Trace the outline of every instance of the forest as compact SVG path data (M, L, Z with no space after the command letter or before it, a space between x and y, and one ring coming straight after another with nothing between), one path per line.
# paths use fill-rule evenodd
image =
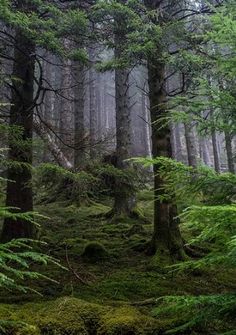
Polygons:
M236 0L0 0L0 335L236 335Z

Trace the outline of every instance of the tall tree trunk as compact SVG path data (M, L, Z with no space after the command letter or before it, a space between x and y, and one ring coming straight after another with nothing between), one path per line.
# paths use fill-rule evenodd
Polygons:
M194 125L186 123L184 124L185 130L185 135L187 152L188 162L189 166L196 167L197 167L198 163L198 154L197 150L196 139L193 126Z
M117 68L115 71L115 88L116 110L116 145L117 167L122 170L128 169L129 164L126 160L130 158L131 146L131 115L130 102L129 89L130 81L129 83L130 69L124 68ZM115 195L115 199L113 209L113 215L132 215L135 204L135 195L128 193L127 185L123 184L124 185L117 185ZM118 61L122 55L122 48L124 36L124 31L126 31L127 22L126 22L121 18L117 18L115 36L115 57Z
M176 216L177 213L176 206L173 201L159 199L163 196L163 188L165 185L165 181L160 176L158 166L154 164L154 194L155 198L154 207L154 229L151 246L152 252L155 252L161 255L165 255L167 254L174 258L182 259L184 254L183 249L183 244ZM165 91L163 87L165 71L165 65L152 57L148 62L149 74L149 91L152 127L152 151L153 157L162 157L160 156L171 158L172 154L170 137L171 135L169 126L164 123L161 128L159 123L166 114L166 105L167 99ZM156 125L158 120L158 128Z
M157 257L158 262L163 257L167 256L176 259L181 259L184 257L183 244L179 228L179 223L176 218L177 210L174 200L161 199L164 193L165 181L160 175L158 166L154 164L154 230L150 249ZM150 55L148 61L148 71L149 91L150 107L152 126L152 151L153 157L172 157L170 128L162 118L166 117L167 109L167 98L165 88L165 64L161 61L162 57L162 49L157 45L156 48L156 55ZM149 10L159 10L160 3L153 2L149 0L145 0L145 4Z
M226 130L225 135L225 141L226 149L227 159L228 167L228 171L232 173L235 173L234 158L233 154L232 141L232 135L228 132Z
M202 160L205 165L210 167L211 165L211 159L209 151L209 147L207 139L203 137L201 137L199 138L200 146L200 155L202 159Z
M82 167L84 163L86 158L85 147L86 143L85 116L85 69L84 65L79 62L75 62L74 67L75 65L75 76L76 80L75 91L75 95L74 118L74 145L75 149L74 154L74 166L76 169Z
M69 147L72 143L72 123L73 113L72 109L73 103L72 105L73 100L72 79L72 64L70 59L65 59L63 65L61 83L61 101L59 119L59 135L61 139L60 146L63 153L67 158L68 160L72 161L73 153L72 149ZM63 44L65 49L69 50L71 44L69 40L65 39Z
M219 152L218 143L217 134L215 130L213 130L211 136L212 134L212 143L213 151L214 165L215 171L219 173L221 172L221 168Z
M89 83L90 103L90 135L89 139L90 145L90 156L93 160L97 155L97 151L95 145L96 145L97 135L97 121L96 98L96 72L93 66L93 63L95 59L95 56L94 49L90 48L89 51L89 56L91 64L89 71Z
M34 44L30 41L19 31L17 31L15 37L16 44L14 54L14 60L12 78L12 93L10 113L9 151L8 158L10 162L7 173L8 182L7 187L6 206L16 208L15 211L21 213L33 210L32 185L32 175L31 171L32 157L32 130L33 126L34 90L34 72L35 60L34 58L35 48ZM16 238L35 238L35 228L33 224L23 219L16 219L8 218L4 221L1 239L7 241ZM18 138L11 135L14 133L14 126L20 127L21 132Z
M129 163L125 161L130 157L131 138L130 125L130 118L129 95L129 70L125 69L116 69L115 74L116 103L116 138L117 142L116 146L117 164L117 168L124 170L129 167ZM135 197L127 193L125 186L121 186L116 188L115 199L113 211L115 215L122 215L120 214L130 215L135 205Z

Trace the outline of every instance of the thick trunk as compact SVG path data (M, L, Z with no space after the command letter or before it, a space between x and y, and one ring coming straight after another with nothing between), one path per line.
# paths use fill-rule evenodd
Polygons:
M227 155L228 171L232 173L235 173L234 158L233 154L232 141L232 135L227 132L225 132L225 137L226 151Z
M177 210L173 200L159 200L163 195L163 189L165 185L165 181L160 177L158 167L156 164L154 167L154 195L155 199L154 206L154 229L151 246L151 251L159 255L163 256L167 255L179 259L183 259L183 244L179 229L178 222L176 218ZM171 135L169 126L163 120L163 126L161 127L160 123L164 116L166 116L166 105L167 99L163 83L164 83L165 65L152 57L149 61L148 67L149 69L149 93L150 101L151 119L153 127L152 130L152 151L153 157L160 157L162 156L172 158L171 141Z
M117 142L116 147L117 163L117 167L124 170L130 166L126 160L131 157L130 156L131 139L130 122L129 94L129 70L123 69L117 69L115 72L116 100L116 138ZM124 185L120 185L120 188L117 184L117 187L115 197L115 201L113 210L116 215L127 214L125 215L130 215L134 207L135 203L135 197L131 196Z
M130 125L131 119L130 106L129 85L129 81L130 69L119 69L119 68L115 70L115 88L116 110L116 144L117 166L119 169L124 170L128 168L129 164L126 160L130 158L131 146L131 130ZM128 188L127 190L127 185L123 184L124 185L117 185L115 195L115 199L114 203L113 212L116 215L131 215L135 204L135 196L130 193ZM115 35L115 41L116 45L115 52L115 58L120 59L122 51L122 46L124 37L122 33L126 28L126 23L121 19L119 27L118 24Z
M150 249L155 255L154 259L161 262L161 258L166 256L172 259L183 259L184 257L183 243L179 228L178 220L176 219L177 213L177 208L174 199L161 199L164 194L165 180L160 177L158 165L154 165L154 230ZM167 99L165 87L165 76L166 68L164 63L162 60L163 58L161 46L157 45L155 54L149 56L148 61L148 71L149 91L150 109L152 125L152 151L153 157L160 157L162 156L172 158L171 141L171 135L169 125L168 126L164 120L167 112ZM145 0L146 7L151 10L159 10L162 5L162 2L156 1ZM159 18L153 18L155 24L161 24L162 18L160 15Z
M11 163L8 168L7 175L8 180L7 187L6 206L15 208L14 211L22 213L33 210L32 185L32 176L31 172L32 156L32 139L33 117L34 97L33 99L34 73L35 58L34 60L35 47L25 36L18 31L15 36L16 44L14 55L14 61L12 77L13 78L12 87L12 95L10 113L10 126L12 130L14 126L20 127L21 132L17 139L9 134L9 151L8 158ZM23 219L19 219L15 220L11 218L7 218L4 222L1 239L7 241L16 238L35 238L35 228L33 224ZM11 130L12 134L15 132Z

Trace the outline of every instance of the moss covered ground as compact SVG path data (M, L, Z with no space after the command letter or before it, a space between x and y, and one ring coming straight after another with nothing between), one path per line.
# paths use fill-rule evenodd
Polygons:
M41 228L38 238L48 243L44 251L58 259L69 270L65 270L53 265L39 268L41 272L57 281L57 283L42 279L30 284L33 288L40 292L41 296L34 293L20 294L1 292L0 319L11 323L6 334L13 335L27 335L51 334L55 335L100 334L115 335L162 334L178 321L167 316L159 320L152 316L152 311L156 303L156 299L166 295L189 295L212 294L231 291L236 289L236 272L222 269L175 274L169 272L167 268L152 268L152 258L145 254L145 248L150 238L152 230L152 193L144 190L138 197L140 210L151 223L136 220L136 219L119 218L114 221L105 219L101 214L110 211L110 203L106 201L99 203L93 202L88 205L78 207L68 202L55 202L47 204L38 204L36 210L48 218L41 219ZM195 330L191 334L212 334L206 330L199 332ZM11 326L14 321L16 326Z

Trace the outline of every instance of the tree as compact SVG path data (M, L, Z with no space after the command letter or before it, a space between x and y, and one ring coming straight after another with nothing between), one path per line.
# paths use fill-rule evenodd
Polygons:
M7 187L6 206L13 208L17 211L25 212L29 212L33 210L33 200L31 180L32 178L31 168L32 160L32 145L33 123L33 110L35 106L34 93L35 48L35 44L18 28L16 30L14 48L14 62L13 66L11 91L12 93L10 113L10 126L15 126L20 127L20 132L19 139L10 138L9 143L9 152L8 157L9 161L9 165L7 173ZM21 237L31 238L35 237L35 226L29 221L19 218L15 221L13 217L5 218L2 233L2 241L8 241L14 238ZM35 8L24 0L16 7L24 13L28 13Z
M172 158L170 126L163 120L167 115L167 96L165 88L165 82L166 66L163 53L164 53L161 40L156 43L155 50L154 49L148 58L148 71L149 93L152 128L152 151L153 157L160 157L160 156ZM151 252L157 255L167 255L177 259L183 259L184 257L183 243L179 229L178 223L179 223L176 217L177 213L176 206L173 199L161 199L164 194L163 188L165 184L165 180L160 176L159 172L158 165L154 164L154 195L155 199L154 206L154 230L151 243ZM161 25L163 22L161 16L157 16L157 11L161 11L160 3L146 0L145 5L149 11L154 11L152 23L155 25Z
M7 81L7 85L11 86L11 100L9 132L9 146L8 168L7 175L8 179L7 186L6 204L14 212L29 212L33 210L32 179L31 165L32 161L33 112L39 112L38 108L42 101L48 88L45 86L41 64L39 60L41 55L37 47L41 47L59 54L62 56L68 55L64 50L60 42L60 37L67 36L71 31L71 26L75 32L78 25L86 26L86 21L84 16L81 12L69 11L65 13L57 6L44 1L28 1L25 0L12 3L7 1L2 4L0 10L0 16L6 26L1 32L1 43L10 46L11 51L10 55L5 55L3 51L0 56L1 60L9 57L13 62L12 75L10 76L11 82ZM2 240L5 241L20 237L33 238L36 236L35 226L29 221L25 220L19 216L15 220L11 217L5 218L2 233ZM18 137L10 135L14 133L14 129L18 129ZM62 27L60 31L54 28L58 26Z

